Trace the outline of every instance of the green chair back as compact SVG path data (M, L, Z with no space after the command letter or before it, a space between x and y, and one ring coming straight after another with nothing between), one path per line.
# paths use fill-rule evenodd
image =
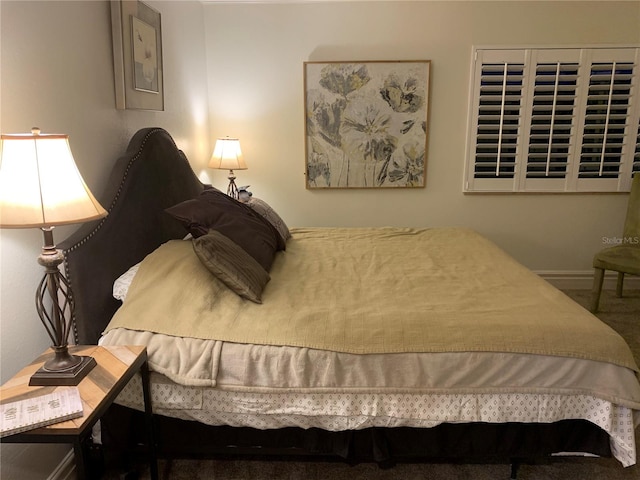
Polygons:
M640 172L634 175L633 181L629 197L623 236L624 234L625 241L634 244L640 241Z

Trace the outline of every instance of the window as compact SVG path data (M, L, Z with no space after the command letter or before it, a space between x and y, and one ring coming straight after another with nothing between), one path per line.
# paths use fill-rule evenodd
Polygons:
M464 190L468 192L613 192L630 190L632 174L640 170L640 48L588 48L487 49L479 48L474 51Z

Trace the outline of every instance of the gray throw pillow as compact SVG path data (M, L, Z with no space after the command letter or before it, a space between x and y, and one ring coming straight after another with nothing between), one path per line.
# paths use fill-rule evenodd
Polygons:
M250 255L243 249L227 237L216 230L212 230L207 234L193 239L193 247L197 256L205 267L217 278L238 295L256 303L262 303L262 293L265 286L270 279L268 272Z
M285 222L267 202L255 197L250 197L246 203L251 209L258 213L268 221L278 232L285 243L291 236L290 232Z

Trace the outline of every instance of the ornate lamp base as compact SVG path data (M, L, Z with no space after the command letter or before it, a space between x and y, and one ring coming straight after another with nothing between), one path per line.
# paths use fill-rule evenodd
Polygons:
M233 170L228 171L230 172L228 177L229 181L229 184L227 190L227 195L237 200L239 195L238 193L238 189L235 183L236 178L234 174Z
M70 331L73 306L73 298L70 285L58 268L64 259L61 251L56 249L53 240L52 227L42 228L44 236L44 244L42 253L38 258L38 263L45 267L45 274L41 281L36 294L36 306L39 317L53 343L52 347L54 354L30 379L29 385L34 386L78 385L81 381L97 363L94 358L71 355L68 350L68 339Z
M71 367L56 370L47 366L47 363L33 374L29 382L29 386L73 386L78 385L83 378L97 365L96 361L93 357L79 356L72 356L67 354L74 363Z

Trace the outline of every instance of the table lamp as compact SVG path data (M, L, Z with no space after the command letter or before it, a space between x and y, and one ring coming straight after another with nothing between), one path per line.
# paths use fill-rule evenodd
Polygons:
M46 270L36 292L36 310L52 342L54 356L30 378L30 385L76 385L97 364L94 358L71 355L68 350L68 339L71 327L73 308L73 298L69 283L58 267L64 260L62 252L56 248L53 239L53 228L58 225L73 224L97 219L106 216L107 212L95 199L80 175L72 155L67 135L53 134L41 134L39 129L34 128L31 134L0 134L0 228L40 228L44 236L44 245L38 261Z
M235 183L235 179L234 170L242 170L247 169L241 150L239 139L223 138L217 139L212 156L209 164L209 168L220 169L229 169L229 184L226 194L238 200L238 189Z

